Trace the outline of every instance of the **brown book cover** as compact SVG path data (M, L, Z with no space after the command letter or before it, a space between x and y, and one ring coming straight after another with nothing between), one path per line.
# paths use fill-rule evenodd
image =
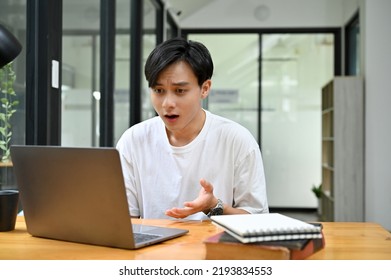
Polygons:
M243 243L233 237L225 232L221 232L206 239L204 242L206 246L206 259L213 260L291 260L299 260L304 259L325 247L325 240L322 232L322 239L308 239L290 240L265 242Z

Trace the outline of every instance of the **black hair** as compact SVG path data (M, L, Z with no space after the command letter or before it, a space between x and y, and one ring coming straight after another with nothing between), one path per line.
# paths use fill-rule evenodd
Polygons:
M149 87L155 86L159 75L167 66L179 61L184 61L191 67L198 81L200 87L206 80L211 79L213 72L213 62L209 51L202 43L189 40L189 41L181 37L176 37L178 38L169 39L158 45L149 55L146 62L144 71Z

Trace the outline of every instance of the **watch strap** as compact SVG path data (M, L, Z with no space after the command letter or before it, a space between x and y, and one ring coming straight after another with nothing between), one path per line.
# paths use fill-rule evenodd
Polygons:
M224 208L223 203L221 199L218 199L218 201L215 207L209 210L211 211L206 215L209 217L216 215L222 215L224 210Z

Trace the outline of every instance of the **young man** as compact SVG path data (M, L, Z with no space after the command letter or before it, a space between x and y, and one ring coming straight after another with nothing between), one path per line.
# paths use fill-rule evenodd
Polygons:
M150 87L152 104L159 116L142 122L129 128L118 141L117 148L120 152L131 216L146 218L166 218L207 219L208 215L259 213L267 213L268 209L263 164L259 147L250 132L238 124L203 109L200 102L207 97L211 89L213 69L213 63L209 52L205 46L198 42L187 41L181 37L165 41L152 51L145 64L145 75Z

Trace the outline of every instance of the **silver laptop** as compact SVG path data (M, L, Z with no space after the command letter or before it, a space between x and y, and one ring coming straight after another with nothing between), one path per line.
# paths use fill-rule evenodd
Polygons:
M34 236L81 243L129 249L136 249L186 234L188 230L183 229L138 225L131 223L119 154L115 148L74 148L54 146L12 146L11 151L14 173L15 174L28 232Z

